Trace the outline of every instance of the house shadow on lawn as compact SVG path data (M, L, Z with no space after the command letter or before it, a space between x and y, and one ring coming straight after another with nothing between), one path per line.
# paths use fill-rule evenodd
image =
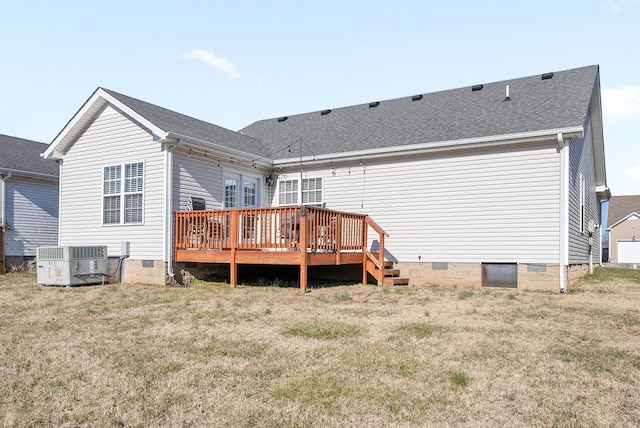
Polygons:
M238 267L238 279L239 284L250 286L271 286L287 288L300 288L299 266L276 266L254 265L244 265ZM321 288L357 284L361 283L361 267L357 266L312 266L308 268L308 288Z
M283 265L276 266L266 265L238 265L238 284L246 286L264 286L288 288L300 288L299 266ZM342 265L344 266L309 266L308 271L308 288L321 288L346 285L360 284L362 276L361 266ZM185 285L189 285L194 279L208 282L229 283L230 277L229 266L222 264L194 264L187 266L182 271L182 279Z

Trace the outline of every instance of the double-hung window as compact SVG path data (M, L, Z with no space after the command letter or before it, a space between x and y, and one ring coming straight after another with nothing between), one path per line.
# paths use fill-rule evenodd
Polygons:
M106 166L103 170L103 224L139 224L143 222L143 187L144 167L142 162L119 165Z
M299 185L299 179L287 179L279 181L278 199L279 205L297 205L301 199L303 204L319 204L323 202L323 185L321 177L316 177L314 178L304 178L302 181L302 186Z

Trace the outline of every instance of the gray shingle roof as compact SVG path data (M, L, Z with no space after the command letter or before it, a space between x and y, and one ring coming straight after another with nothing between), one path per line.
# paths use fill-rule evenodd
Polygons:
M49 160L41 158L40 154L44 152L48 145L42 143L15 137L0 134L0 170L10 170L16 173L22 172L29 173L43 174L57 177L59 173L58 164Z
M640 195L630 195L626 196L612 196L609 202L608 215L608 222L607 227L609 227L633 212L640 214Z
M422 95L421 99L413 101L412 96L384 101L371 108L368 103L341 108L332 108L330 113L315 112L288 116L287 120L270 119L258 121L240 131L261 140L265 145L273 149L292 144L301 137L306 147L303 151L305 155L318 155L460 139L583 126L587 116L592 93L597 80L598 65L556 72L552 78L543 80L540 75L484 84L482 90L472 91L472 86ZM504 101L507 84L509 88L510 101ZM295 157L301 154L297 151L289 156Z
M266 156L268 152L260 141L231 130L185 115L142 101L107 89L101 88L106 92L166 132L171 132L203 141L214 143L219 145L262 157Z

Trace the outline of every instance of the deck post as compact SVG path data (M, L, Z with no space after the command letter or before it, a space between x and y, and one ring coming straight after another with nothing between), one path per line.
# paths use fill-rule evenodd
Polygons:
M384 274L385 265L384 256L385 258L384 251L384 244L385 236L382 232L379 235L380 242L379 240L379 263L381 267L380 270L379 274L379 278L377 278L377 281L378 285L382 285L384 280L384 278L385 272Z
M238 237L239 233L238 226L238 211L233 209L230 213L230 227L229 231L230 235L230 250L231 254L230 263L230 282L231 286L235 288L237 284L237 272L236 255L238 243Z
M362 232L362 245L363 265L362 284L366 286L367 282L368 277L367 264L368 259L367 254L368 232L368 225L365 218L362 222L363 231Z
M306 293L307 289L308 271L308 260L307 256L308 238L308 224L307 222L308 218L306 210L304 206L302 206L300 212L300 284L300 288L303 293Z
M337 214L335 224L335 249L336 259L335 264L337 265L341 264L342 258L342 214Z

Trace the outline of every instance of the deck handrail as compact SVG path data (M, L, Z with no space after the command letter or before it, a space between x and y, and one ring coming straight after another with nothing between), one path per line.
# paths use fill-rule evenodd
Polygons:
M240 250L301 251L300 265L306 269L306 254L311 253L335 254L337 264L342 253L363 253L363 282L366 282L367 271L372 274L380 284L384 276L384 258L385 238L390 235L367 215L333 210L325 208L306 206L283 206L285 207L241 208L215 210L175 211L175 250L207 250L230 251L231 259L235 264L236 252ZM368 238L369 228L378 236L379 251L376 255L368 249ZM376 268L368 268L368 262L372 263Z
M366 245L361 232L367 219L366 215L331 210L325 208L311 207L290 206L269 208L247 208L216 210L175 211L175 246L179 249L205 249L228 250L232 249L232 240L237 241L235 248L242 249L301 249L300 243L303 233L308 238L306 250L314 252L359 251ZM307 217L306 227L302 231L300 219L303 215Z

